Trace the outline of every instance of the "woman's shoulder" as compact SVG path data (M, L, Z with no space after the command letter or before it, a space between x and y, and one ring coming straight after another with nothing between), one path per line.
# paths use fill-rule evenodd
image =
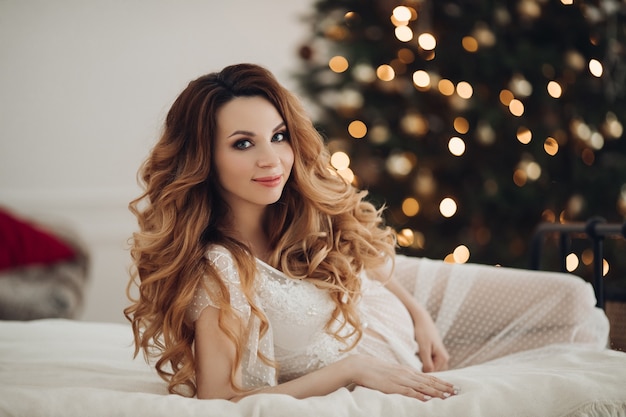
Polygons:
M231 252L225 247L219 244L210 244L204 254L206 259L216 266L221 269L220 266L230 266L234 265L234 258Z

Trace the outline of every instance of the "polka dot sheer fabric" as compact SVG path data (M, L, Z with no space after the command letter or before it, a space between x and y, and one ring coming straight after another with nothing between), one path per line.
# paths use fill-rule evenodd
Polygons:
M452 264L426 259L397 256L395 276L430 312L451 356L450 366L455 368L473 365L520 351L533 349L556 343L577 343L605 347L608 341L609 322L603 311L595 307L595 298L592 286L578 277L569 274L508 268L473 264Z
M432 260L398 255L393 276L412 293L430 312L450 354L450 366L456 368L476 364L524 350L528 350L556 343L578 343L604 347L608 339L608 321L602 310L595 308L593 289L579 278L567 274L531 271L471 264L454 265ZM399 300L382 285L363 274L363 292L359 307L364 330L363 337L354 349L346 353L344 345L326 331L325 326L335 305L324 292L307 281L293 280L258 260L257 292L255 301L269 320L270 328L263 338L259 338L259 320L250 314L250 306L240 289L240 281L232 258L227 250L221 247L212 247L207 256L220 272L229 291L232 305L248 325L248 342L242 363L243 386L249 389L292 379L333 362L350 353L364 353L420 369L411 317ZM195 320L207 306L216 304L203 288L199 288L189 311L190 320ZM279 372L258 359L258 352L278 362ZM209 292L218 291L214 286L208 285Z

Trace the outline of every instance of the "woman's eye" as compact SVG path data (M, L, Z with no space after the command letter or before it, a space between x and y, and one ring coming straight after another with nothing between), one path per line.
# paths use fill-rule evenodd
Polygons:
M252 144L249 140L245 139L241 139L241 140L236 141L233 145L234 148L242 150L245 149L247 149L252 146Z
M286 132L279 132L275 133L271 140L274 142L280 142L285 141L289 139L289 136L288 132L284 131Z

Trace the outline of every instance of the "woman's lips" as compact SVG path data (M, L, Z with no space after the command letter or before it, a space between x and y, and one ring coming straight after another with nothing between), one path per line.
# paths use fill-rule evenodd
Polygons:
M254 181L261 185L268 187L274 187L280 185L282 182L282 175L274 175L276 176L271 176L252 179Z

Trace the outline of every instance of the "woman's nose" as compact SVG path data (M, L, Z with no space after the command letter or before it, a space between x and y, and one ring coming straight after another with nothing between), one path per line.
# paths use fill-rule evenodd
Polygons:
M259 152L258 158L257 162L260 167L268 166L274 166L280 164L280 159L278 154L270 142L260 147Z

